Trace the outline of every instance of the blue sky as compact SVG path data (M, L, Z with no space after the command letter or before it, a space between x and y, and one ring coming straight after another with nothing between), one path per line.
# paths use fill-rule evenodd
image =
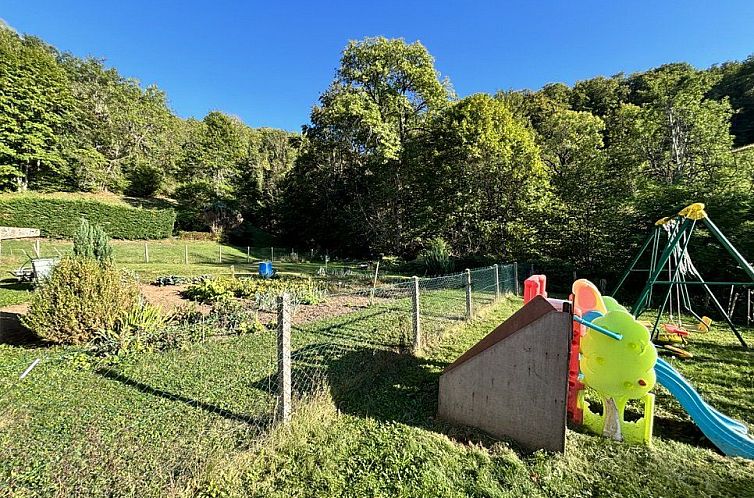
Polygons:
M0 0L0 17L19 32L37 35L60 49L79 55L104 58L124 75L137 78L144 84L155 83L167 92L171 107L182 117L200 117L214 109L237 115L250 125L298 130L308 119L311 107L332 79L347 40L379 35L422 41L435 58L437 68L448 77L459 95L508 89L537 88L549 82L573 82L601 74L630 73L674 61L686 61L701 67L754 54L754 1L560 1L348 1L209 1L187 0L69 1Z

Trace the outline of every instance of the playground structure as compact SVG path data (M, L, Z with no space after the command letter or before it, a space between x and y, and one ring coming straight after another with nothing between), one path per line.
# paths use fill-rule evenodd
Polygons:
M660 318L674 288L681 297L684 280L678 266L694 266L686 257L690 235L697 221L705 220L717 238L754 282L754 273L748 263L707 218L702 205L692 205L680 212L676 221L665 219L670 241L650 268L650 279L630 312L610 296L602 296L596 286L584 279L574 281L570 300L548 299L546 276L534 274L524 282L524 306L445 369L440 379L438 416L450 421L480 428L496 436L509 437L528 449L564 450L567 420L615 440L650 445L652 439L655 399L651 391L657 383L666 387L708 439L726 455L754 459L754 442L745 424L722 414L708 404L682 375L659 356L653 342ZM660 313L651 330L637 318L647 307L652 289L657 284L669 284ZM636 421L625 421L624 412L629 400L637 400L643 409L643 415ZM595 392L603 407L601 414L592 410L586 397L587 389ZM640 256L650 244L659 245L659 224L640 252ZM688 271L711 294L707 283L694 268ZM668 264L673 264L668 282L657 280ZM710 327L709 318L699 317L700 327ZM728 318L727 322L744 346L743 339ZM626 275L639 259L638 255L631 264Z
M739 286L747 289L754 286L754 269L712 221L706 213L704 204L696 203L688 206L674 216L662 218L656 222L651 232L621 277L612 294L616 296L632 272L648 272L648 277L639 295L631 308L631 313L638 318L652 306L652 297L659 294L662 300L651 330L653 341L661 334L660 321L667 308L672 322L663 326L663 331L680 336L687 335L683 325L681 315L686 311L698 321L698 328L702 331L708 329L711 321L708 317L698 314L693 308L688 286L692 285L701 287L744 348L748 346L731 319L732 307L726 310L712 291L713 286ZM705 226L713 237L733 259L747 279L743 281L706 281L694 264L690 255L689 246L695 230L699 224ZM637 264L648 254L649 256L648 268L637 268ZM663 231L667 236L667 240L663 243ZM656 291L658 287L663 288L663 292ZM662 275L667 275L667 280L662 279Z

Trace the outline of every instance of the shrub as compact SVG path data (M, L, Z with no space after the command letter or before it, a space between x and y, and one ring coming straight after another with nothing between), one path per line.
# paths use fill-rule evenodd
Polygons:
M24 319L25 325L45 339L64 344L84 344L95 338L100 331L114 329L119 320L131 310L139 300L139 291L135 279L120 271L110 264L101 264L92 258L65 257L56 265L49 278L42 282L33 296L28 313Z
M422 252L419 258L424 265L427 274L432 275L440 275L450 273L453 268L453 264L450 258L450 249L447 243L441 238L437 237L430 240L427 246Z
M251 278L240 279L236 278L222 277L206 279L189 286L183 293L186 298L201 302L214 302L226 298L234 297L254 300L258 308L274 309L277 296L287 291L295 304L317 304L325 298L325 291L309 279L291 279L283 278L275 279Z
M93 224L101 226L111 237L119 239L157 239L171 237L175 220L174 209L158 209L138 208L99 201L95 199L59 197L40 194L26 193L24 194L4 194L0 199L0 225L40 228L43 236L55 238L72 238L79 230L79 220L83 217Z
M146 351L152 349L162 335L166 320L159 307L140 301L117 319L113 327L98 331L92 342L92 352L99 356L107 356Z
M73 239L73 254L79 257L93 258L102 263L108 263L112 262L112 253L113 251L108 238L102 228L96 225L92 225L83 217L80 222L80 226Z

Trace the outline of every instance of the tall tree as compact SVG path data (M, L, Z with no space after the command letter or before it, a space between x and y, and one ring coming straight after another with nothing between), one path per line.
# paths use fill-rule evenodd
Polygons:
M539 157L539 150L530 129L515 119L503 101L484 94L476 94L456 102L433 119L431 130L421 145L429 167L417 168L421 207L417 212L423 216L424 224L422 232L425 238L441 235L451 242L454 249L462 254L494 254L508 258L536 253L534 238L538 230L533 222L549 201L548 175Z
M445 107L451 94L448 83L441 81L432 57L419 42L407 43L401 39L368 38L347 44L335 81L320 98L321 104L312 110L312 127L305 130L311 149L304 157L316 164L326 175L349 176L348 182L352 187L348 203L342 207L356 214L354 221L364 226L366 235L376 250L400 252L408 241L406 199L409 194L407 179L410 174L410 142L423 132L426 116Z
M57 64L55 51L37 38L19 36L9 29L0 26L0 166L4 167L5 174L18 178L18 189L62 187L60 179L66 168L66 163L62 156L62 140L63 132L74 106L65 72Z

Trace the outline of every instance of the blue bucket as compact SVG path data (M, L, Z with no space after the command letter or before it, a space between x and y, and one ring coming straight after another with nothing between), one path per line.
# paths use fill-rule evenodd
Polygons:
M259 263L259 267L258 271L260 276L264 278L271 278L274 272L273 267L271 262L267 261Z

